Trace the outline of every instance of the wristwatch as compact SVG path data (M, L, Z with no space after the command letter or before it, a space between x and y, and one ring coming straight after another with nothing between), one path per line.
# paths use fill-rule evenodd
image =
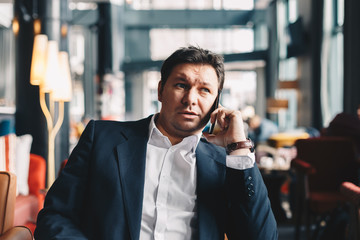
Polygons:
M246 138L248 139L245 141L235 142L231 143L226 146L226 150L227 154L228 154L236 150L241 149L248 149L252 152L254 152L254 145L250 138Z

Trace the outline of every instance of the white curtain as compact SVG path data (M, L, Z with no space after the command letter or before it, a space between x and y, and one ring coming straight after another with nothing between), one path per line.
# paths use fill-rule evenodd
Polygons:
M336 114L343 111L343 46L343 38L342 33L334 33L334 26L333 22L337 20L333 16L334 8L333 1L329 0L324 1L323 37L321 53L321 100L323 123L324 126L328 126L329 122L333 119Z
M15 106L15 44L15 40L12 32L10 28L0 28L0 106L13 107Z

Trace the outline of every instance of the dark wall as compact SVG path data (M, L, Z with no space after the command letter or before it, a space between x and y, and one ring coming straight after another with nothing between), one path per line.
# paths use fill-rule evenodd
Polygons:
M345 0L345 9L344 32L344 111L348 113L355 114L357 109L360 104L360 43L360 30L359 26L360 20L360 1L356 0Z
M30 83L30 72L32 53L34 35L32 13L33 1L25 1L14 0L14 15L18 18L20 27L18 35L16 37L16 73L16 102L15 125L17 135L30 134L33 136L33 142L31 152L47 158L47 139L46 122L41 110L39 103L39 90L37 86L32 86Z

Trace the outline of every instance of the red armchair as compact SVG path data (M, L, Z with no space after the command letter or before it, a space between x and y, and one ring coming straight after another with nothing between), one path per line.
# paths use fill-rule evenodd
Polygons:
M28 178L29 190L29 195L19 195L16 197L15 212L14 221L14 225L23 225L29 228L33 233L36 226L36 220L38 212L42 209L44 201L45 194L41 191L45 189L46 173L46 163L44 158L38 155L34 154L30 154L29 174Z
M291 161L291 168L296 172L296 183L297 187L296 194L296 206L294 216L296 226L295 233L295 239L300 239L300 227L304 218L306 222L306 227L307 237L309 240L311 235L310 228L311 218L316 221L316 228L313 233L313 237L318 235L320 228L320 224L323 220L327 219L336 208L344 204L346 201L345 197L340 193L340 186L343 181L356 182L359 176L358 171L359 165L357 161L356 149L352 141L346 138L334 137L320 137L307 139L297 140L295 144L297 151L297 157Z
M350 217L348 233L349 235L347 239L354 240L360 240L360 187L350 182L343 182L340 188L341 193L344 195L350 204L349 215Z

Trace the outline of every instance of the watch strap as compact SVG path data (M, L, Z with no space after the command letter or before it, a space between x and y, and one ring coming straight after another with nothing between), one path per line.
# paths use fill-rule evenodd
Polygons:
M228 154L236 150L241 149L248 149L252 152L254 152L254 145L251 139L247 138L247 140L245 141L234 142L229 144L226 146L226 150L227 154Z

